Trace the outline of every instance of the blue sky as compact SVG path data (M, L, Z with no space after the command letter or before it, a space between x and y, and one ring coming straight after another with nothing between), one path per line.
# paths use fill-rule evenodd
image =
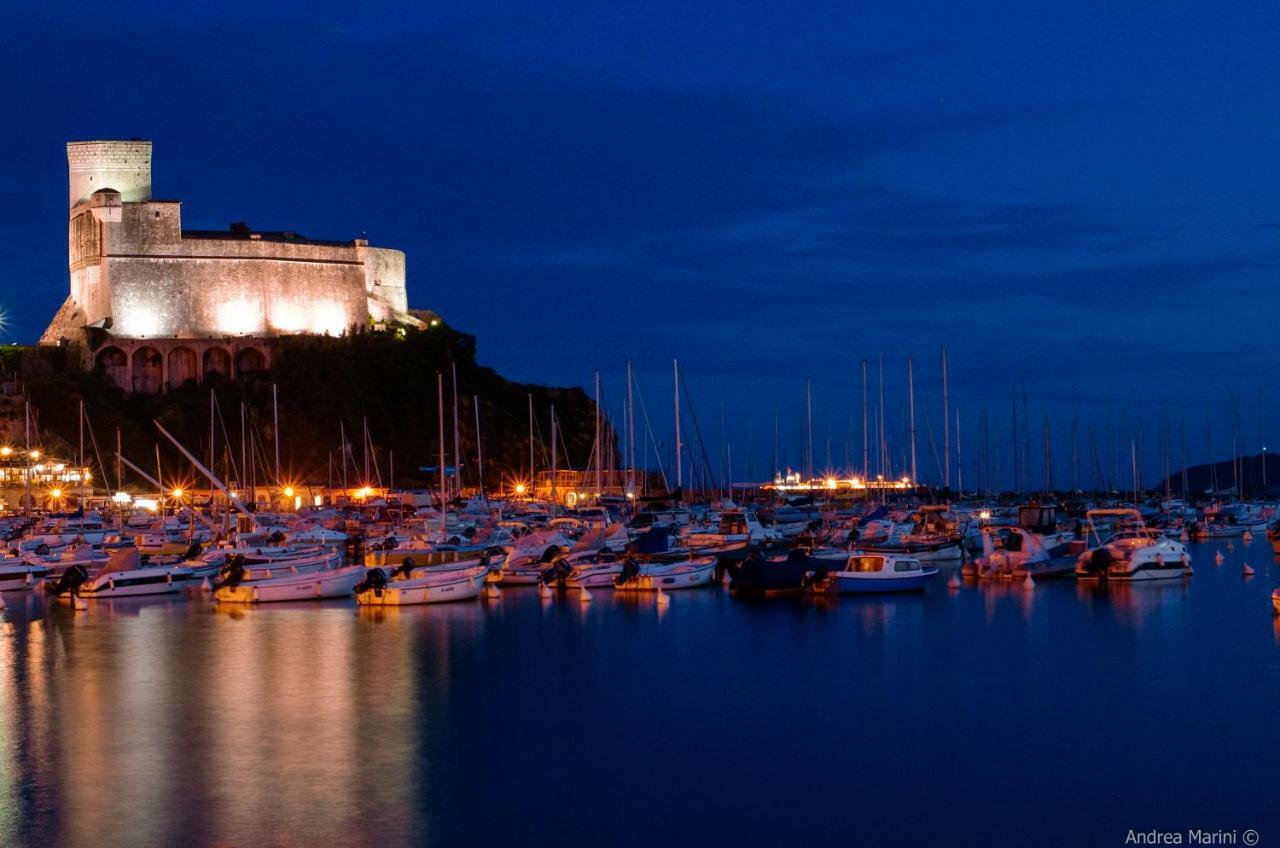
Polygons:
M1267 391L1268 419L1280 425L1271 324L1280 258L1279 8L1271 4L1147 3L647 4L447 3L363 7L351 4L37 4L11 12L3 61L10 129L0 142L9 173L0 191L0 234L9 340L33 341L66 292L64 141L75 138L143 136L154 140L155 195L182 199L185 226L219 228L234 220L328 238L367 237L408 252L411 302L478 336L479 358L516 380L589 385L597 367L618 411L624 359L633 357L659 440L668 441L670 358L686 371L713 463L721 461L721 409L739 480L747 465L747 422L757 477L767 463L775 407L788 459L798 462L805 378L813 379L817 464L825 464L827 430L839 465L847 441L861 447L858 362L885 354L888 417L899 415L908 352L916 355L921 476L936 476L923 422L941 430L937 351L949 347L952 397L974 438L982 405L990 403L993 443L1007 441L1010 391L1026 385L1038 481L1041 419L1050 416L1058 484L1068 480L1071 396L1078 402L1082 453L1089 425L1126 445L1142 419L1149 479L1157 472L1158 413L1167 400L1174 429L1185 419L1189 459L1206 457L1205 409L1214 417L1215 455L1230 454L1231 394L1239 395L1245 448L1261 444L1258 390Z

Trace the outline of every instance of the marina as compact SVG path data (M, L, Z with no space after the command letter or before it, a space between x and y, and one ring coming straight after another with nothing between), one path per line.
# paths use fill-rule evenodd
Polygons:
M1271 800L1280 695L1280 400L1272 307L1280 306L1278 5L1165 4L737 3L290 2L72 2L7 8L5 174L0 209L0 848L451 848L455 846L967 848L1186 845L1270 846L1280 842L1280 808Z
M1071 846L1128 826L1136 807L1177 827L1207 817L1234 822L1265 808L1270 761L1266 729L1280 689L1275 660L1280 630L1267 608L1277 572L1269 543L1259 537L1249 545L1191 541L1195 578L1147 585L1044 581L1028 592L1018 581L968 581L952 590L942 574L922 592L872 596L808 596L742 602L716 587L675 592L665 605L652 593L595 591L589 605L567 595L542 600L535 587L503 587L500 598L424 606L364 607L348 600L232 605L199 595L97 600L76 611L37 591L5 594L3 641L4 749L0 841L20 845L40 834L58 844L270 844L282 832L324 844L422 841L518 843L573 841L644 845L678 828L688 834L750 842L835 839L854 829L874 845L917 845L961 830L982 840ZM883 774L905 760L931 764L918 777L933 812L921 822L917 801L872 780L856 806L837 804L813 785L837 782L853 763L860 774ZM528 785L570 785L610 761L609 795L628 808L661 808L662 815L621 815L612 803L586 804L570 816L547 816L545 796ZM1085 792L1089 815L1043 832L1043 796ZM136 800L128 815L75 801L106 781L127 781ZM1074 743L1064 752L1057 734L1036 730L1070 728ZM1126 792L1102 791L1095 779L1100 771ZM1215 775L1212 795L1202 793L1206 774ZM1194 812L1182 799L1200 792Z

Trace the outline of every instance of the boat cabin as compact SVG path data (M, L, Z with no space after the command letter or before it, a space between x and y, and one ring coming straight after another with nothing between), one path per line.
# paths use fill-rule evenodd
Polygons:
M922 571L922 566L918 560L899 557L889 557L882 555L856 555L850 557L846 564L844 571L855 573L880 573L888 571L896 574L911 573L918 573Z
M1042 506L1038 504L1030 504L1019 507L1018 526L1031 532L1043 535L1050 534L1057 530L1056 506Z

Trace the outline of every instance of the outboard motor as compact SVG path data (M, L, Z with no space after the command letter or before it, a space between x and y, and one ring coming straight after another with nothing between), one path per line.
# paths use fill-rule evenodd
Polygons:
M406 557L398 567L391 572L391 576L393 579L398 576L402 576L407 579L411 577L412 572L416 565L412 557Z
M1023 537L1017 533L1009 533L1005 541L1005 547L1008 552L1020 552L1022 549Z
M80 587L89 577L87 569L83 564L77 563L69 567L56 582L52 584L51 591L54 595L71 594L77 594Z
M563 559L559 559L554 562L546 569L541 572L540 577L541 582L549 586L561 582L573 572L572 566Z
M1099 577L1105 577L1113 560L1110 552L1106 547L1101 547L1093 551L1088 560L1087 569L1089 573Z
M34 550L35 555L46 556L50 554L50 549L47 543L42 542L37 544Z
M236 554L227 561L223 566L221 570L221 579L219 583L220 586L236 587L242 582L245 576L245 561L243 555Z
M825 560L820 559L815 561L814 567L812 571L806 573L802 581L802 588L808 588L822 586L826 581L829 575L829 567Z
M193 542L185 554L183 560L194 560L199 558L202 552L202 547L199 542Z
M380 568L373 568L368 571L364 579L354 587L354 592L357 594L367 591L372 590L377 597L381 597L384 589L386 588L388 581L386 572Z
M560 553L560 549L556 546L548 546L541 557L539 558L538 562L544 564L549 564L554 562Z
M286 538L284 533L279 530L275 530L266 538L266 544L270 546L279 546L283 544Z
M632 558L628 558L624 560L621 573L615 579L615 586L623 586L635 578L641 573L641 569L638 563Z

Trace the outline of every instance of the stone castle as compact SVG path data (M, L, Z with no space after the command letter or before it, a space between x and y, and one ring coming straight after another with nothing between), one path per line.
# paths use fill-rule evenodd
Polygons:
M342 242L304 238L292 232L256 232L241 224L224 231L182 230L181 202L151 198L151 141L70 141L67 151L70 178L68 252L71 292L39 343L79 345L85 367L100 365L119 386L135 392L156 392L218 374L230 379L268 366L273 336L306 333L338 335L355 326L383 323L421 324L408 311L403 252L369 246L365 238Z

